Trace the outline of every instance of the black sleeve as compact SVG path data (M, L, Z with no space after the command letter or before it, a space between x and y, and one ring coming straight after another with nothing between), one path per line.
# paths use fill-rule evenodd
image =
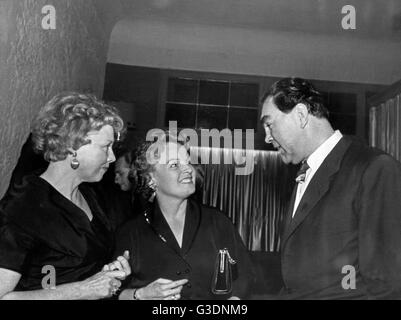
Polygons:
M134 241L134 237L133 233L135 232L135 228L133 226L132 221L124 224L119 228L117 229L116 236L115 248L113 256L113 260L119 256L123 255L124 251L129 250L129 263L131 270L131 275L124 280L122 285L122 289L132 288L131 284L134 278L134 274L137 269L135 263L138 259L137 254L138 251L135 247L136 241Z
M16 225L12 223L7 223L0 227L0 268L8 269L22 274L22 270L26 259L28 255L30 250L33 248L35 240L29 235Z
M401 225L401 167L400 163L386 155L382 155L373 161L364 173L360 190L360 201L358 210L359 224L359 267L370 298L375 299L401 299Z

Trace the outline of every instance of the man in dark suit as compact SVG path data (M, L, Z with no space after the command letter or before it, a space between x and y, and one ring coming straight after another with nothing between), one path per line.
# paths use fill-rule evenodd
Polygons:
M295 78L287 78L276 82L262 100L263 105L261 117L266 133L266 142L274 145L285 163L302 164L295 188L284 223L281 238L281 253L282 273L285 286L280 297L292 299L381 299L401 298L401 164L390 156L380 151L366 146L350 137L344 136L338 131L334 131L328 120L328 111L324 105L322 97L306 80Z

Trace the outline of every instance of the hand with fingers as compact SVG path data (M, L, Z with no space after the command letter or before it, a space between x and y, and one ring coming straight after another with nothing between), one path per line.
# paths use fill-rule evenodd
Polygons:
M181 297L181 292L183 288L183 285L189 281L187 279L183 279L174 281L166 279L160 278L145 286L136 290L136 295L139 300L179 300Z
M121 281L117 280L125 276L125 272L121 270L117 270L113 271L102 271L97 273L91 277L78 283L79 288L78 289L80 293L80 298L83 299L93 300L98 299L107 298L117 293L121 285Z
M110 263L105 265L102 270L105 271L115 271L117 270L122 271L126 274L122 277L118 277L119 280L123 280L128 276L131 274L131 269L129 263L129 251L125 251L123 255L122 256L118 256L116 260Z

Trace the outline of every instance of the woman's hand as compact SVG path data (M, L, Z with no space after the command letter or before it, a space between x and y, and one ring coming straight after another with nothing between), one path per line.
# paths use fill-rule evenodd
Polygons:
M159 278L148 285L144 287L137 289L136 295L139 300L177 300L181 298L181 294L180 294L184 284L185 284L189 281L187 279L183 279L175 281L170 280L161 278Z
M123 255L124 256L118 256L116 260L104 266L102 270L105 271L112 271L119 270L124 272L126 274L122 277L118 277L119 280L123 280L128 276L131 274L131 269L128 261L129 259L129 251L125 251Z
M122 282L117 279L123 278L125 276L125 272L120 270L114 271L102 271L85 280L78 283L78 288L81 299L95 300L110 297L116 293L120 287Z

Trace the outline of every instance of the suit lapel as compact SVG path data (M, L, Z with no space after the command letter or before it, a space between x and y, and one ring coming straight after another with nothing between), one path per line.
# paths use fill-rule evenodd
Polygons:
M288 208L283 222L284 222L283 227L281 234L283 235L283 240L284 240L285 239L286 231L289 230L289 227L292 220L292 214L295 202L297 188L297 184L295 184L295 185L292 192ZM284 243L282 240L282 246Z
M312 211L312 210L322 197L326 194L335 175L338 171L345 153L349 147L351 143L348 139L343 137L329 154L323 162L313 177L304 193L295 213L294 218L291 218L292 215L293 205L289 208L290 212L287 212L287 219L288 223L286 223L282 242L284 247L288 239L305 219ZM297 184L294 189L294 195L296 192Z

